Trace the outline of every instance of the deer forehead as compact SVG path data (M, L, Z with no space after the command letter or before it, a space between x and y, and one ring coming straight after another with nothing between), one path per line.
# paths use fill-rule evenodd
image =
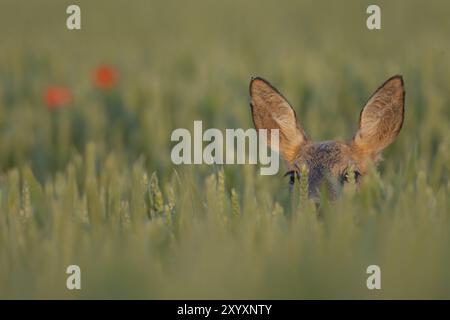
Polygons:
M310 170L326 169L335 175L340 173L348 166L349 162L355 162L352 157L351 148L345 143L334 141L323 141L321 142L311 142L303 147L297 156L296 162L297 166L302 164L306 164Z

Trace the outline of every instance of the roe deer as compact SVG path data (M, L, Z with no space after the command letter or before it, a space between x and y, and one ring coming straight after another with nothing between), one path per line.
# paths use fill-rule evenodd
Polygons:
M252 79L250 84L251 108L254 125L256 129L267 129L267 141L270 146L270 129L279 129L279 142L278 151L284 159L290 176L290 182L291 188L295 181L295 177L299 178L302 167L307 168L304 172L308 172L308 197L318 199L319 191L323 185L331 199L336 197L341 186L350 180L359 184L361 178L367 171L370 162L376 163L380 158L380 152L395 140L403 124L405 94L402 76L397 75L392 77L379 87L369 99L361 111L359 122L359 128L351 140L347 142L331 141L313 142L307 136L297 120L295 111L281 93L267 81L258 77Z

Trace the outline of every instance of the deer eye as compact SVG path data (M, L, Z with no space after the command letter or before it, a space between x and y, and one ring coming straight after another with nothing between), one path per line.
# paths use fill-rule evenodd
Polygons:
M359 171L355 170L353 171L346 171L342 174L341 178L341 182L344 183L344 182L347 183L351 180L351 174L353 174L354 181L357 182L358 182L361 176L361 174Z
M288 172L283 176L288 176L289 178L289 185L294 185L295 181L296 173L297 172L293 170Z

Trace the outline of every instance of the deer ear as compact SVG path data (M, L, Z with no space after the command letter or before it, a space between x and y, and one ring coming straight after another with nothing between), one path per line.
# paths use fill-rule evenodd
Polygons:
M354 137L352 145L354 151L359 153L364 156L369 156L376 161L381 151L395 140L402 126L404 117L404 107L405 95L403 79L401 76L394 76L386 81L370 98L362 110L360 115L359 128Z
M257 130L264 129L268 129L267 141L270 146L270 129L279 129L279 150L274 150L281 153L283 157L288 163L292 163L298 154L302 146L307 140L305 133L298 124L295 112L286 99L268 82L260 77L252 78L250 85L251 106L254 125ZM271 149L276 149L273 145Z

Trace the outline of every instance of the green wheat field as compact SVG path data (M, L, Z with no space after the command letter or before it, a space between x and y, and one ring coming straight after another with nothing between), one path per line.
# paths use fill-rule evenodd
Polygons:
M450 298L450 25L448 1L236 1L193 0L189 1L73 1L81 7L82 30L66 29L66 8L72 1L50 1L0 0L0 299L26 299L333 299ZM406 112L403 128L397 140L386 149L378 169L366 177L360 189L321 207L320 215L306 201L292 210L283 166L277 176L261 176L257 165L174 165L170 159L172 131L177 128L193 129L193 120L203 120L203 128L253 128L249 105L248 87L251 76L261 76L272 82L292 103L305 130L314 140L349 139L357 128L360 111L370 94L391 75L402 74L405 80ZM382 8L382 30L370 32L366 27L366 7L374 2ZM115 81L108 90L93 83L93 71L103 64L115 71ZM64 106L50 108L46 89L57 86L71 91ZM81 290L66 289L66 267L75 264L81 267ZM381 290L368 290L366 267L375 264L381 267Z

